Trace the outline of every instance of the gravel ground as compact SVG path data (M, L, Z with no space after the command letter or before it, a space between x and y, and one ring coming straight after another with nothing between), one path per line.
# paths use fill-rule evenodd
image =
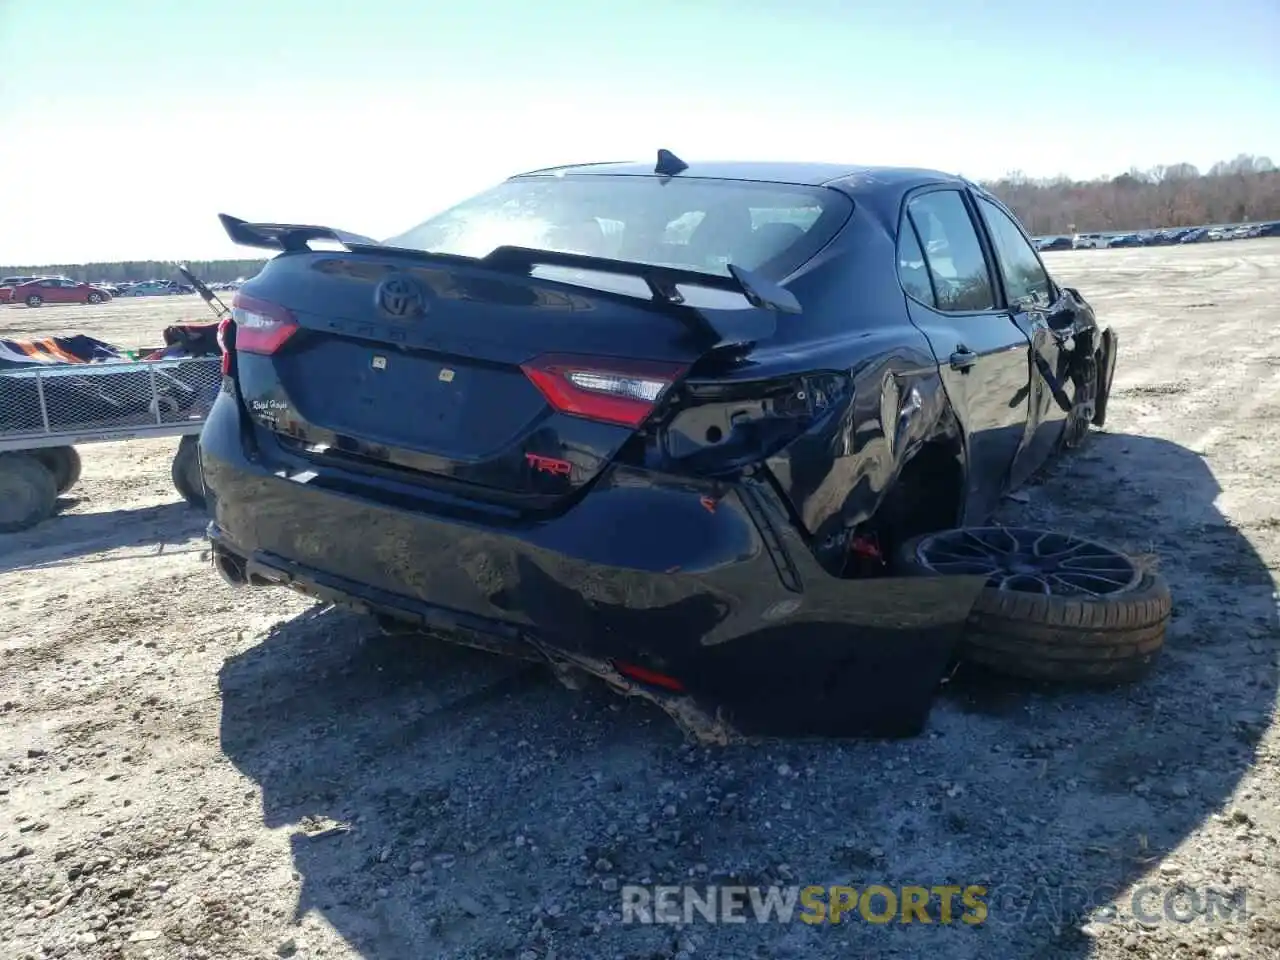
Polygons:
M677 957L1147 958L1280 956L1280 817L1275 710L1279 629L1273 571L1280 562L1280 357L1273 339L1280 293L1280 242L1241 241L1192 247L1057 254L1050 264L1121 330L1122 350L1108 429L1006 506L1003 519L1058 526L1122 544L1159 562L1176 596L1166 655L1152 678L1129 689L1088 693L1033 690L960 675L942 693L925 736L903 742L782 743L718 750L691 747L656 709L597 690L566 691L541 670L434 643L377 637L368 621L274 590L231 590L210 572L200 518L181 504L168 482L172 440L83 447L84 479L54 520L0 544L0 957L640 958ZM646 884L987 885L990 911L985 923L622 924L619 885ZM177 298L80 308L0 308L0 336L79 329L132 346L157 342L163 324L208 316L197 298ZM1175 920L1161 906L1165 897L1184 918L1196 903L1240 904L1245 910ZM1072 905L1109 890L1119 908L1091 921Z

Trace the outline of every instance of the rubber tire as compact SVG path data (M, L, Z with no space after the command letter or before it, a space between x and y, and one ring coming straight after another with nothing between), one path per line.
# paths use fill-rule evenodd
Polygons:
M57 496L56 482L53 473L37 458L24 453L0 454L0 533L10 533L29 529L49 518L54 512Z
M1021 679L1083 685L1130 682L1141 678L1150 670L1161 651L1173 603L1168 585L1158 573L1146 572L1131 590L1097 599L1057 597L984 588L973 606L959 650L960 661L979 665L995 673ZM915 560L915 549L925 535L903 543L895 556L898 570L907 575L937 576Z
M82 462L78 452L73 446L40 449L31 454L38 459L52 472L55 478L57 492L60 496L71 490L81 478Z
M103 301L103 297L99 294L95 292L92 292L87 295L87 303L93 305L99 304Z
M207 503L205 498L200 465L198 435L185 435L181 439L171 465L171 477L174 486L187 504L198 509L207 509Z
M40 307L43 303L43 298L38 295L33 294L26 297L25 300L26 305L31 308Z

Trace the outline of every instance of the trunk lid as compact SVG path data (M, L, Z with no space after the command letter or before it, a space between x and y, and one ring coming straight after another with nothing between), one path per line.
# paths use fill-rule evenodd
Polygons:
M300 251L277 256L237 294L232 341L239 392L255 424L292 451L321 462L410 482L460 485L467 496L547 507L590 483L664 400L687 370L710 353L746 346L774 332L773 306L789 310L786 292L750 277L694 275L590 258L502 248L483 261L367 247L339 253Z

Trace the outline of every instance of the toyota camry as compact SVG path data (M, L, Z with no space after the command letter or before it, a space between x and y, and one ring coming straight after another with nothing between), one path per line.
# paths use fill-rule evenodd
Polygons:
M583 671L660 703L687 724L748 734L918 730L984 583L986 568L944 578L901 575L891 558L912 537L983 521L1002 496L1104 420L1116 345L1079 292L1055 283L1013 213L977 184L938 171L796 163L688 163L663 150L655 163L600 163L524 172L385 241L320 226L221 220L233 241L277 253L238 293L222 330L225 381L200 442L216 569L233 585L282 585L456 641L546 662L566 676Z

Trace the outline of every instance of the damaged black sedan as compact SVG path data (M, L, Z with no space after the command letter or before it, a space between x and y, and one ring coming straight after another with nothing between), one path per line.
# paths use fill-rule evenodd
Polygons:
M225 384L200 440L216 567L232 584L283 585L470 645L548 662L565 676L583 671L656 701L700 735L903 734L919 730L991 570L953 546L951 577L896 570L892 558L923 535L982 522L1003 495L1104 419L1117 342L1077 291L1056 285L1012 213L971 181L926 170L753 163L687 164L663 150L656 164L589 164L523 173L383 243L324 227L221 221L235 242L280 251L238 294L223 330ZM1141 583L1114 555L1063 574L1090 597ZM996 545L1007 587L1039 554L1039 541L1020 551ZM1058 542L1055 556L1093 550Z

